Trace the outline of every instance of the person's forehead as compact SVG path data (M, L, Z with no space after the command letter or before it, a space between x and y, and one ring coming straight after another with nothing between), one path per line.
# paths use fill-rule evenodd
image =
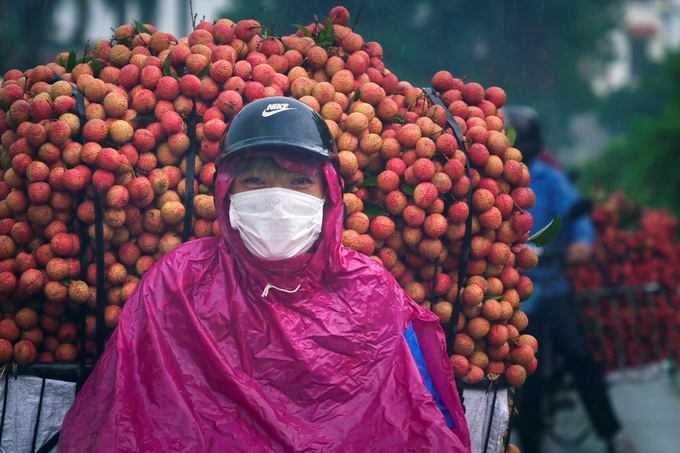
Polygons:
M266 155L255 154L243 156L235 162L235 167L236 173L251 172L255 171L260 172L264 171L268 172L289 173L310 175L316 175L320 173L319 170L323 164L321 161L313 160L308 158L306 159L302 156L280 154L274 155Z

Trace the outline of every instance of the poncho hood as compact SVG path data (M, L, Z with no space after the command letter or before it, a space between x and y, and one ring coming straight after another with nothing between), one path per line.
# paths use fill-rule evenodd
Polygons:
M118 326L64 421L58 452L114 451L119 452L343 452L470 451L469 436L437 317L409 299L388 271L374 260L342 246L343 212L342 189L332 164L323 166L327 187L323 229L316 248L310 253L282 262L262 262L249 254L228 221L228 195L231 179L227 172L219 171L215 186L216 212L223 236L189 241L163 257L143 277L123 308ZM402 333L412 324L434 383L456 424L454 429L447 428L444 417L425 386Z

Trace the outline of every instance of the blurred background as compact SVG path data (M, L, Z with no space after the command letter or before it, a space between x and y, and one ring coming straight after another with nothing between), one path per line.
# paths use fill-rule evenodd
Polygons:
M226 17L235 21L254 17L277 36L295 32L295 25L323 21L332 7L341 4L351 11L350 26L367 41L378 41L384 49L386 66L402 80L426 87L437 70L447 70L458 77L507 90L509 103L532 105L540 114L549 146L562 164L577 180L584 193L622 189L634 201L647 206L667 208L676 215L680 214L680 179L675 166L680 145L680 91L676 82L680 77L680 0L587 0L526 2L491 0L482 3L469 0L432 1L367 0L325 1L297 0L163 0L34 0L16 1L0 0L0 75L13 68L24 70L53 60L58 52L74 50L80 56L98 40L110 38L115 27L134 20L151 24L178 37L187 36L195 23Z

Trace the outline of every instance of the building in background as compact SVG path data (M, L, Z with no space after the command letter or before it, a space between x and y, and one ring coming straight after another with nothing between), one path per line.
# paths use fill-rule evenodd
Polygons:
M646 61L661 61L668 51L677 50L680 46L680 0L641 0L629 2L626 8L624 19L620 28L611 35L617 58L594 80L593 85L595 92L601 96L605 96L614 91L626 86L635 86L639 80L643 68Z

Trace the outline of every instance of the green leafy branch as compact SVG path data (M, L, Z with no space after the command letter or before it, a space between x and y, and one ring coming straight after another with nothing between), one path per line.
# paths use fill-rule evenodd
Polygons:
M317 16L315 16L315 32L313 33L305 26L298 24L293 25L306 36L313 39L316 45L326 49L335 46L335 33L333 25L329 17L327 18L323 26L319 26L320 23Z

